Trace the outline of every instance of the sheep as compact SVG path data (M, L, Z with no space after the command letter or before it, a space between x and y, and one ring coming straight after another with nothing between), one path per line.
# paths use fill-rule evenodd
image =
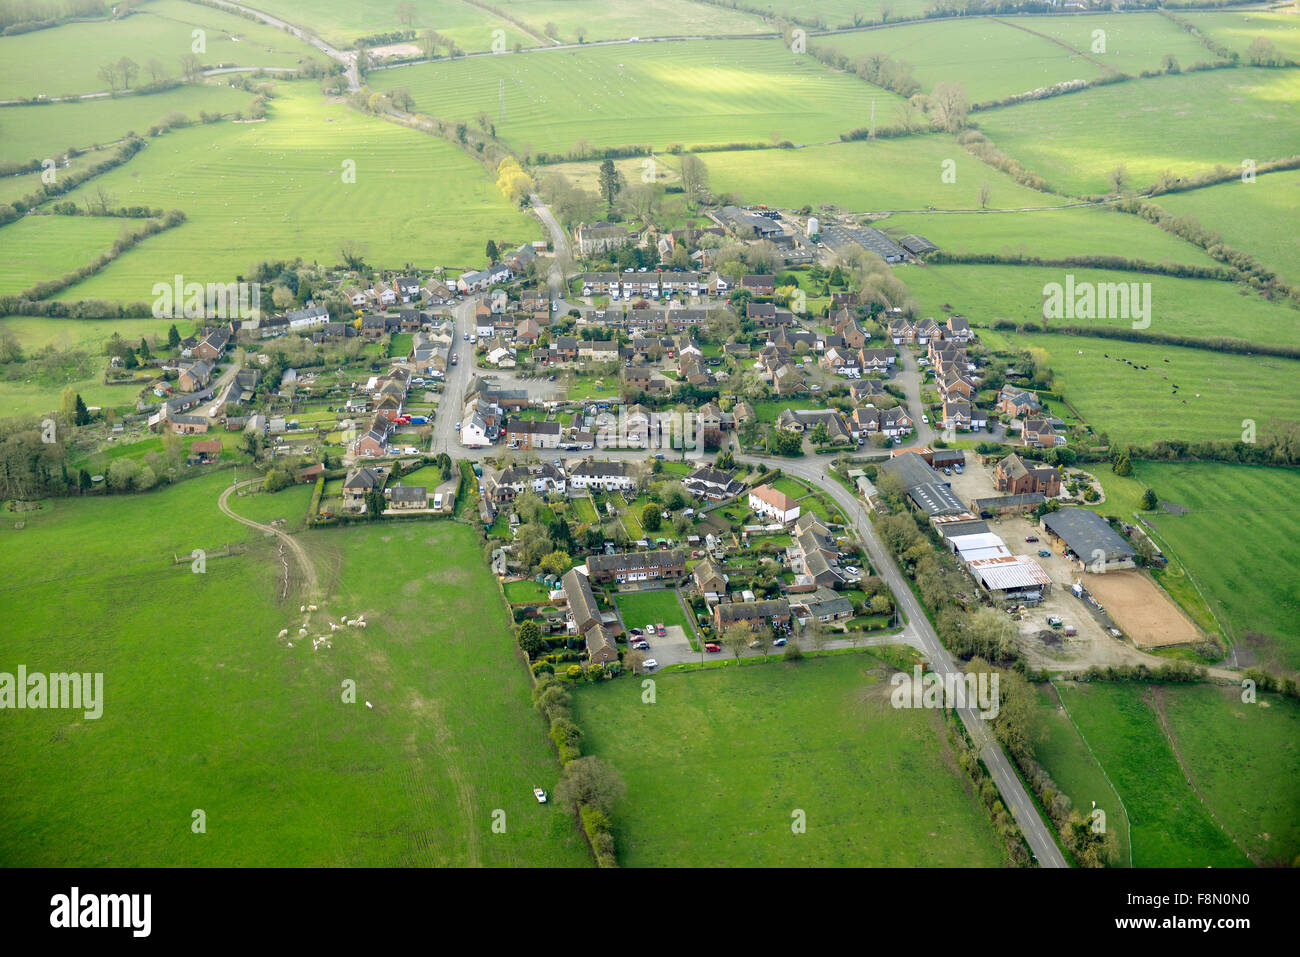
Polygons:
M300 612L306 612L307 609L305 605L301 605L303 606L300 606Z
M365 704L368 709L373 709L373 705L369 701L365 701Z
M311 604L307 606L309 611L314 612L318 610L316 605L315 604Z
M288 634L288 628L283 629L278 633L277 638L285 638Z
M288 642L287 647L291 648L293 647L293 643L292 642Z
M307 631L308 630L304 627L299 629L299 635L301 636L306 635Z

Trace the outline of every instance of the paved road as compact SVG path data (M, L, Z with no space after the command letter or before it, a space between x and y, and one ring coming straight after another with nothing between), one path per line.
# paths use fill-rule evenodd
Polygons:
M475 297L468 297L452 308L453 338L451 352L459 357L458 365L448 367L435 415L431 450L434 454L444 451L456 457L472 457L474 451L460 446L455 425L461 421L465 393L473 373L473 355L471 346L463 336L473 330Z
M830 495L852 521L872 561L907 616L906 639L926 655L930 668L939 675L960 674L960 670L940 641L921 605L871 525L863 502L828 475L829 459L787 460L748 456L771 465L778 465L786 472L817 485ZM973 707L956 711L998 788L1004 803L1011 811L1038 862L1044 867L1066 867L1066 862L989 725Z
M360 90L360 81L356 63L355 54L339 51L304 29L257 9L227 0L214 0L215 4L250 14L270 25L282 30L287 30L303 41L311 45L327 56L345 66L350 91L355 92Z
M545 204L535 192L528 197L533 210L541 220L550 234L554 252L554 256L549 273L549 280L552 300L563 300L568 292L564 287L563 264L571 261L571 249L566 233L546 204Z

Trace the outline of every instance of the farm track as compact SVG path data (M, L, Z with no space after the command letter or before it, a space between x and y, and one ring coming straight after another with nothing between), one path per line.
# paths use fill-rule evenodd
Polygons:
M228 500L231 494L239 489L258 484L259 480L255 479L231 485L224 489L218 499L218 507L226 516L246 526L276 535L282 548L291 552L302 574L305 594L312 599L320 598L319 580L315 566L305 548L291 535L275 527L257 522L237 514L228 506ZM286 584L291 580L286 570Z

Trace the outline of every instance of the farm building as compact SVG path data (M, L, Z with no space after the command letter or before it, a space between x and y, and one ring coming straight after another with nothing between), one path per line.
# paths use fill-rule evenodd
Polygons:
M981 588L994 600L1018 600L1037 601L1051 589L1051 579L1037 562L1026 556L1011 555L976 559L968 563L967 568Z
M1017 494L980 498L971 500L970 506L973 511L980 515L987 514L997 516L1018 513L1026 513L1034 509L1045 501L1044 495L1040 492L1027 492Z
M1108 522L1093 512L1079 508L1064 508L1054 512L1049 512L1042 517L1041 524L1052 538L1062 543L1071 554L1066 556L1093 571L1106 571L1134 567L1135 550L1125 539L1112 529Z

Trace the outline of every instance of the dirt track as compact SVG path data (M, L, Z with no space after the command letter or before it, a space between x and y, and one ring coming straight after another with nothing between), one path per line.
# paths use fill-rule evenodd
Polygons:
M255 479L233 485L224 489L218 499L218 506L225 515L244 525L274 534L280 542L293 556L301 571L307 598L319 599L319 581L316 569L305 549L294 537L279 529L252 520L237 514L228 506L228 499L231 494L240 488L258 484L261 480Z

